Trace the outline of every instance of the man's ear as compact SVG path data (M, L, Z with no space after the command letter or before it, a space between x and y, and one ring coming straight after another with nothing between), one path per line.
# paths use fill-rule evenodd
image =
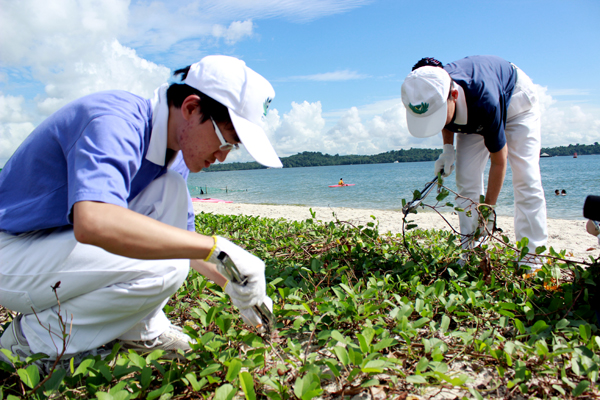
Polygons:
M181 111L184 118L188 120L194 115L201 112L200 99L199 95L189 95L183 102L181 106Z
M459 95L459 92L457 88L453 85L451 91L451 95L454 100L458 100L457 99Z

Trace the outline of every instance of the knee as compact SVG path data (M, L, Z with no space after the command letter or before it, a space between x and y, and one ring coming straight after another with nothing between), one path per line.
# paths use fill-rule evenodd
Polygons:
M189 260L171 260L173 263L163 276L163 290L171 294L176 292L186 279L188 275L189 271L189 267L190 263Z

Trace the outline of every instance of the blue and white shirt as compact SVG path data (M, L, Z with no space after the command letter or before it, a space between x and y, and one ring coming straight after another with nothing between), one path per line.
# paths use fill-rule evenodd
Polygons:
M30 134L13 155L0 173L0 230L13 234L59 227L72 224L71 213L74 203L82 201L96 201L127 207L128 203L155 179L166 173L165 159L167 142L166 131L158 133L152 130L153 109L151 101L123 91L107 91L85 96L66 105L44 121ZM180 154L170 166L187 179L189 172ZM194 222L190 199L188 210L189 219L187 228L193 230Z
M517 73L513 65L507 61L497 56L471 56L443 66L457 85L463 88L467 109L467 120L462 124L453 121L444 128L456 132L483 135L486 147L490 152L494 153L502 149L506 143L505 128L509 104L516 82Z

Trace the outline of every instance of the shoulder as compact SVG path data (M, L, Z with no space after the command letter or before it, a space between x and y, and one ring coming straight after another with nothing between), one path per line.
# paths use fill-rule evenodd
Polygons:
M150 104L148 100L129 92L117 90L111 91L104 91L91 94L83 97L70 104L93 110L110 114L127 116L137 112L148 112Z

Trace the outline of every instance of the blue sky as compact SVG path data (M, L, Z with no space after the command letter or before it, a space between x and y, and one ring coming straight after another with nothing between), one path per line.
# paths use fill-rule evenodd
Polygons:
M537 83L543 110L543 147L600 141L600 3L596 0L493 1L315 0L260 1L230 0L173 2L104 0L88 1L62 0L0 0L0 119L0 166L40 121L71 100L99 90L122 89L147 97L177 69L210 54L225 54L238 57L272 82L277 94L267 119L267 131L280 157L304 151L318 151L331 154L373 154L396 149L416 147L441 147L441 136L419 140L408 134L400 92L402 81L417 60L428 55L447 63L474 54L495 54L517 64ZM250 157L244 151L231 155L229 161L248 161Z

